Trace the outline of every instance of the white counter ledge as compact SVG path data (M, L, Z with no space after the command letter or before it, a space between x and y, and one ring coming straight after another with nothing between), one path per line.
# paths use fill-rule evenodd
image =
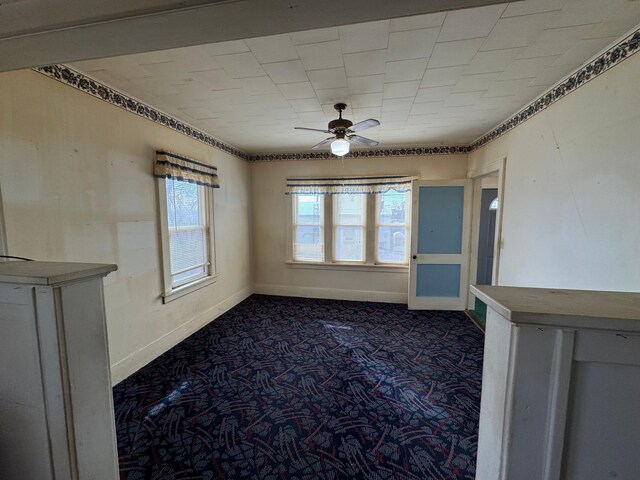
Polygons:
M111 264L81 263L57 262L27 261L11 261L7 262L0 262L0 282L32 284L39 285L55 285L80 279L95 276L104 276L113 271L117 270L117 265Z
M590 328L612 330L640 331L640 293L591 291L493 286L470 286L471 293L506 319L514 323L581 328Z

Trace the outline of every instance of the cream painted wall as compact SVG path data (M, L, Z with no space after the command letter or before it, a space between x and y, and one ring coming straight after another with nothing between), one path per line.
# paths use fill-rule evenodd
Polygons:
M31 71L0 74L0 176L10 254L42 260L116 263L120 269L105 279L105 298L112 372L114 383L136 370L252 293L251 269L250 170L248 163ZM158 148L168 149L218 166L222 187L214 193L215 235L218 279L216 283L165 305L161 300L161 272L156 181L152 174L154 150Z
M408 272L333 270L321 270L310 268L294 268L286 265L288 236L287 232L289 196L284 195L286 178L300 176L348 176L384 174L417 174L423 179L448 179L465 178L467 171L467 155L436 156L380 158L336 159L329 160L258 162L251 164L252 175L254 278L254 289L256 293L342 299L399 302L407 302Z
M630 291L640 291L640 115L637 108L640 103L640 55L635 55L577 90L515 129L471 154L469 162L470 171L476 170L503 157L507 156L503 221L503 248L501 254L499 280L501 285Z

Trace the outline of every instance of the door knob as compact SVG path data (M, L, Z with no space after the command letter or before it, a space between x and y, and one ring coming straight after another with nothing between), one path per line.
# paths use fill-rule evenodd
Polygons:
M413 255L412 258L414 260L418 259L417 258L417 255Z

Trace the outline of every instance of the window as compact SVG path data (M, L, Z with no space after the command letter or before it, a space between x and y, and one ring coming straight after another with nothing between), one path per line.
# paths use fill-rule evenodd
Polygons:
M323 195L301 194L299 195L293 195L294 209L293 229L294 233L293 254L294 261L313 262L324 262L324 199Z
M359 262L364 262L365 258L366 214L366 194L339 194L334 196L334 206L333 219L334 233L333 237L334 249L334 261Z
M410 192L399 192L395 190L389 190L385 193L357 194L340 193L330 194L292 194L292 247L289 257L293 262L320 263L327 265L336 264L389 265L401 266L408 264L410 233Z
M212 196L211 189L192 183L171 178L159 179L159 185L161 204L161 216L165 301L172 295L179 292L183 294L193 290L194 286L200 287L208 284L207 280L213 280L214 266L213 258L212 211Z
M409 209L410 197L408 192L401 193L394 190L390 190L386 192L376 195L376 201L377 205L376 212L376 260L380 263L394 263L403 264L408 262L409 218Z

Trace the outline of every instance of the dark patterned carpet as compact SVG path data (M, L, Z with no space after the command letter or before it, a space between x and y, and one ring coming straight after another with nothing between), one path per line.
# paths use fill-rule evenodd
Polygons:
M303 299L254 295L114 388L121 479L151 479L377 479L474 479L481 377L483 336L461 312L411 312L403 305Z

